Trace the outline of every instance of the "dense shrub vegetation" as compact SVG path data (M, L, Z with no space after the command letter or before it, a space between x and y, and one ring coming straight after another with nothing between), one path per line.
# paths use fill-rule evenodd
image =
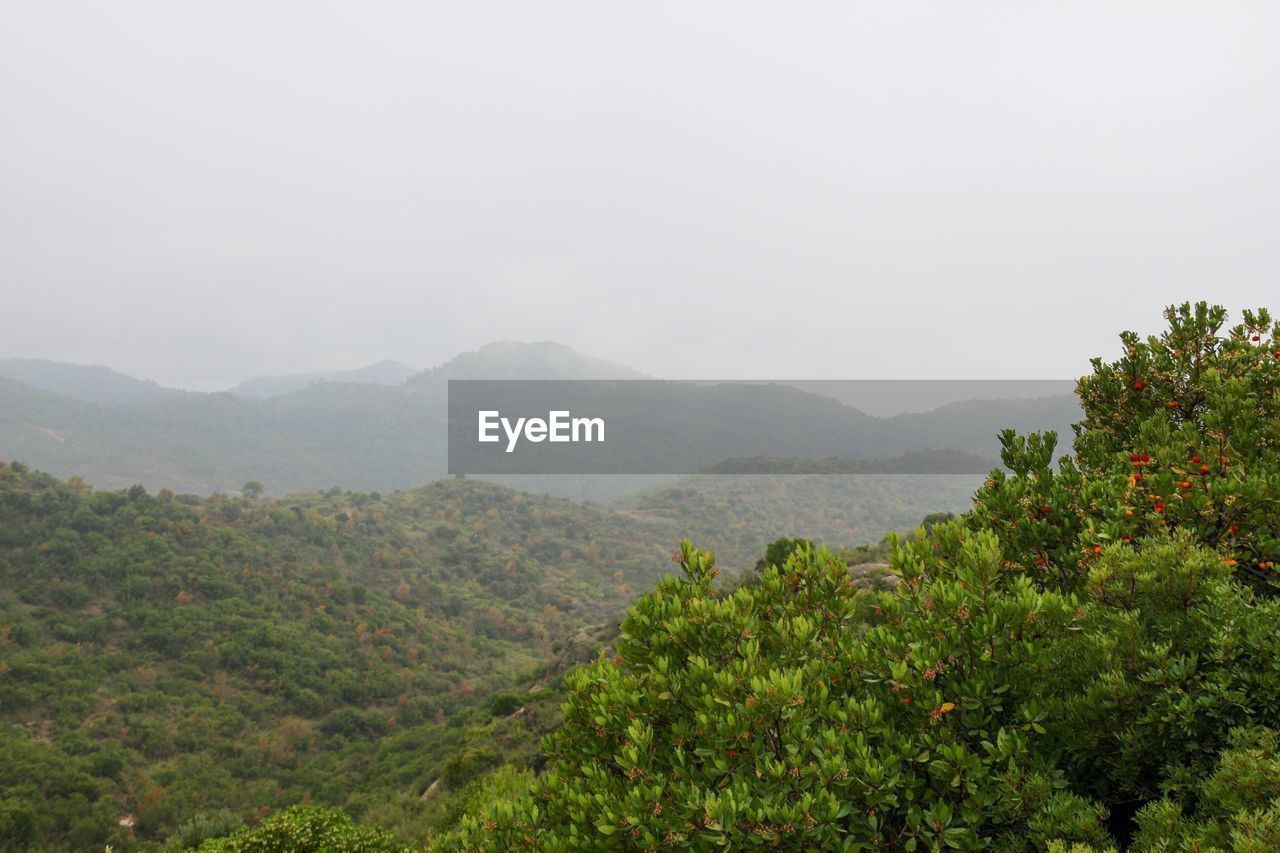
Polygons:
M349 816L340 810L311 806L297 806L269 817L256 828L240 830L229 837L205 841L198 849L202 853L290 853L301 850L333 850L348 853L393 853L404 849L404 845L386 830L353 824Z
M1098 360L1079 386L1086 417L1077 430L1074 455L1054 460L1055 435L1003 436L1005 471L992 473L966 516L893 544L891 562L901 584L890 593L857 590L845 562L803 543L783 543L784 564L768 559L760 582L722 590L712 555L685 543L678 556L681 571L632 606L616 654L570 676L564 726L546 741L548 768L525 795L489 803L438 844L441 849L778 846L813 849L1223 849L1276 850L1280 808L1274 776L1280 709L1280 644L1271 574L1280 552L1280 468L1277 463L1280 331L1262 311L1223 333L1223 310L1200 305L1169 309L1169 331L1155 339L1124 335L1125 357L1111 365Z
M269 500L92 490L0 463L0 848L69 849L173 840L194 843L279 807L307 800L341 806L412 836L431 824L448 803L419 797L447 766L457 787L495 762L456 760L455 752L534 759L538 738L558 720L552 693L527 691L564 635L619 613L636 587L649 584L666 553L645 523L567 501L534 497L467 479L393 495L335 493ZM516 687L528 713L499 727L489 696Z
M749 565L768 530L820 529L847 536L887 519L909 527L931 496L920 483L876 485L834 482L825 525L818 497L794 504L795 482L751 495L737 478L707 478L687 486L690 505L679 519L644 510L662 503L650 495L619 511L522 493L465 478L395 494L341 492L262 499L258 483L246 483L240 497L93 491L77 480L61 482L16 464L0 466L0 849L187 844L226 834L274 809L309 801L341 807L364 822L380 822L407 840L456 822L478 779L502 766L514 771L542 765L538 741L560 721L558 676L608 643L618 614L660 575L682 527L735 530L760 517L762 528L727 552ZM849 551L851 561L883 559L882 544ZM887 583L887 568L873 567L859 575L871 586Z

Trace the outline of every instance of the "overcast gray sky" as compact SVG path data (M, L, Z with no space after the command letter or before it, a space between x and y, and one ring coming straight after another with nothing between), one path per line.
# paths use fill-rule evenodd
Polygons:
M254 374L349 368L388 356L426 367L494 339L553 340L666 377L1034 377L1079 375L1091 354L1115 355L1119 329L1156 330L1164 303L1197 298L1280 309L1275 275L1280 254L1280 4L1269 2L579 2L76 2L3 0L0 11L0 354L98 363L181 386L210 390Z

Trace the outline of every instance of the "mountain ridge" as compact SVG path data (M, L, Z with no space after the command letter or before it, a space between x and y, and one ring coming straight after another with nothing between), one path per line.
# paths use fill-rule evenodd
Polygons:
M238 397L265 399L298 391L318 382L331 382L396 386L417 373L418 369L393 359L386 359L358 368L324 372L259 376L245 380L230 388L226 392Z
M106 366L77 364L46 359L26 358L1 358L0 363L0 376L14 380L38 389L89 402L110 404L147 402L159 399L170 399L190 392L164 386L152 380L141 379Z
M274 494L342 487L386 491L420 486L447 474L446 413L448 380L461 378L632 379L644 374L549 342L529 344L500 341L460 355L442 365L416 373L397 386L366 383L322 382L266 399L177 391L134 402L103 404L31 386L16 379L0 377L0 458L16 459L60 477L80 476L97 487L120 488L135 484L201 494L234 491L250 479L262 482ZM677 407L682 399L698 397L710 417L729 424L733 411L762 421L779 435L769 450L734 453L728 445L718 456L714 431L697 436L699 467L734 456L769 455L884 459L932 447L993 458L999 452L993 436L1006 425L1021 430L1052 425L1065 435L1079 408L1074 399L979 401L890 418L867 415L838 400L779 383L685 387L677 381L659 403ZM520 479L523 488L574 497L614 498L629 490L618 480L589 492L574 477ZM804 441L798 444L781 431L798 422L804 424Z

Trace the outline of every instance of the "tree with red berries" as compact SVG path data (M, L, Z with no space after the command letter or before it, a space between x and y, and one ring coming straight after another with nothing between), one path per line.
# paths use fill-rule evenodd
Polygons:
M1006 471L994 472L976 496L969 526L996 530L1004 544L1006 565L1056 589L1079 589L1090 563L1108 543L1130 544L1157 531L1187 530L1194 540L1218 552L1225 563L1256 587L1271 588L1280 556L1280 327L1265 310L1243 312L1243 322L1224 332L1226 309L1201 303L1168 307L1166 332L1143 339L1131 332L1121 334L1125 354L1115 363L1094 359L1092 373L1081 378L1077 388L1085 419L1075 427L1074 453L1055 462L1056 435L1001 435Z

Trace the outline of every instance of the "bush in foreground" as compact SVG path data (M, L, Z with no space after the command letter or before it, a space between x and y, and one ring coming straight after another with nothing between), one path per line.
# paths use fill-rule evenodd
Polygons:
M377 827L357 826L342 810L315 806L296 806L269 817L256 827L242 829L227 837L204 842L198 849L199 853L399 853L407 848L390 833Z

